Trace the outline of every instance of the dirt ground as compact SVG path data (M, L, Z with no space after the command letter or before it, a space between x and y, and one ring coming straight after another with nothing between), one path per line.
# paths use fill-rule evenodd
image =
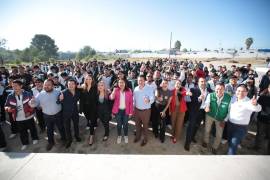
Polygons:
M166 139L164 143L162 143L154 137L150 127L148 132L149 134L149 141L147 145L143 147L140 146L140 143L133 143L134 137L134 122L131 120L129 123L129 144L124 144L123 139L121 144L116 144L117 132L115 119L110 122L110 134L109 138L107 142L103 142L102 140L104 132L104 129L101 122L98 123L98 126L95 132L95 138L94 143L91 147L87 144L87 140L89 136L89 130L85 130L86 124L86 119L81 115L79 124L80 128L80 135L82 139L82 142L73 142L70 148L66 149L61 143L59 133L56 132L55 138L56 140L56 144L50 152L53 153L68 153L91 154L151 154L174 155L209 155L211 154L207 149L202 147L201 145L203 134L203 130L204 128L202 124L196 136L197 143L192 143L190 151L188 152L184 150L184 141L186 124L183 131L181 140L175 144L172 143L170 139L170 131L167 127ZM35 145L31 144L23 151L20 150L21 146L20 140L18 135L13 139L7 139L10 134L10 125L6 122L2 127L6 136L7 141L8 145L4 152L22 152L47 153L46 148L47 142L46 137L46 133L39 133L39 143ZM245 155L257 155L265 153L261 151L259 152L255 151L251 148L254 142L255 138L256 126L255 128L254 123L251 127L249 132L245 139L243 140L241 149L239 149L238 154ZM219 150L218 154L226 154L227 150L227 144L221 144Z

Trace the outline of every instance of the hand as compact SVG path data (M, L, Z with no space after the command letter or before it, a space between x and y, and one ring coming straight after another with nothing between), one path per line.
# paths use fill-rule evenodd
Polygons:
M129 119L131 119L132 118L132 114L129 114Z
M205 110L205 112L210 112L210 108L208 107L206 107Z
M186 91L186 96L192 96L192 92L188 91L187 93Z
M224 128L225 126L225 122L223 121L224 122L220 122L219 126L220 124L220 127Z
M114 116L116 115L112 114L111 113L112 119L116 117Z
M160 113L160 114L163 119L166 115L167 114L163 111L161 112Z
M255 96L255 94L251 100L251 104L255 106L257 105L257 100Z
M163 97L159 97L157 98L159 102L162 102L163 101Z
M12 111L12 108L10 107L5 107L5 111L10 112Z
M198 99L201 101L206 97L202 94L201 94Z
M36 102L34 95L30 101L30 104L34 105Z
M64 97L63 93L61 91L60 97L59 95L59 100L62 101L63 101Z
M146 105L147 104L150 103L150 99L148 97L144 97L144 101Z

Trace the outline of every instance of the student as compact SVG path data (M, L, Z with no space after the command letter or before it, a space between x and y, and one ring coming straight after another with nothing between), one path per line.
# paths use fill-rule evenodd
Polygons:
M12 84L13 92L10 94L8 96L5 104L5 108L7 112L12 113L13 118L17 123L18 129L20 134L20 138L22 145L21 149L22 151L26 149L29 144L28 131L29 129L33 141L33 145L38 143L38 138L37 131L34 120L34 109L30 105L32 97L31 93L23 90L22 88L23 84L22 81L18 80L14 80Z

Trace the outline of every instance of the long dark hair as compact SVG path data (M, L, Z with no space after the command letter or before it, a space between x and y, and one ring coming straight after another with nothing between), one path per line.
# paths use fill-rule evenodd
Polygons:
M117 82L117 87L120 88L118 85L119 81L122 80L124 81L125 86L124 91L129 91L128 82L126 78L120 78L122 79L118 79Z

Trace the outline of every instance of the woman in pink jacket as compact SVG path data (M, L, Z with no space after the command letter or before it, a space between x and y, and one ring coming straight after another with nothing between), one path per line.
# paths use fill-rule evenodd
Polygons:
M118 82L118 87L114 88L113 92L111 93L110 98L112 100L114 100L114 102L112 110L113 115L117 116L116 117L117 123L117 131L118 133L117 144L120 144L121 142L122 137L121 132L123 127L124 135L124 139L125 143L128 143L128 119L131 118L131 117L133 113L133 97L131 89L128 88L127 85L126 81L123 79L119 79Z

